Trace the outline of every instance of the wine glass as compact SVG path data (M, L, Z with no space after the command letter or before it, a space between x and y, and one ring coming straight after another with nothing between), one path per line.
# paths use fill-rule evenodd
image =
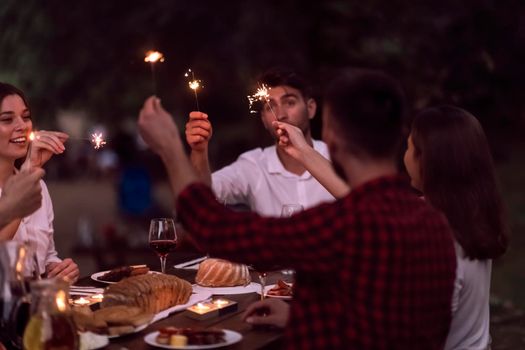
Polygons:
M303 211L304 209L304 207L302 205L298 204L284 204L282 207L281 213L281 217L290 217L299 212Z
M281 213L281 217L290 217L304 210L303 206L299 204L284 204L282 207ZM288 277L293 280L293 278L294 270L290 269L285 269L280 272L285 276ZM286 282L290 282L292 281L288 281Z
M167 255L175 250L177 245L177 237L174 220L170 218L155 218L151 220L149 232L149 242L150 248L156 252L160 259L162 273L165 273L165 268Z

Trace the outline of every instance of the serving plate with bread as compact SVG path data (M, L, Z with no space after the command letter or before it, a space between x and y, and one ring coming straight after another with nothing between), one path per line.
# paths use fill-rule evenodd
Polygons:
M204 291L194 292L190 283L175 276L162 274L143 274L129 277L106 288L103 300L100 304L100 310L93 311L88 308L74 308L74 320L79 330L107 334L111 337L115 337L137 332L145 328L150 324L167 317L173 312L181 311L194 304L209 298L212 294Z
M215 295L242 294L255 292L260 289L260 285L252 282L248 268L246 265L234 263L226 260L213 258L208 258L201 262L195 278L194 291L208 291Z

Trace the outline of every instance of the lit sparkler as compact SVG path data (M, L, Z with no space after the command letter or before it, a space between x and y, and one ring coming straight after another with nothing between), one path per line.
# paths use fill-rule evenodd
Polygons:
M157 51L148 51L144 60L146 62L150 62L152 77L154 94L158 93L157 92L156 80L155 71L155 63L160 62L164 62L164 57L162 53Z
M254 94L248 96L250 113L257 113L257 112L253 107L254 103L259 102L261 102L266 103L277 121L277 117L270 103L269 102L270 99L269 94L269 90L272 88L268 88L265 84L260 84L259 87Z
M202 88L201 83L203 82L200 80L196 80L195 77L194 73L191 69L187 69L189 70L185 73L185 77L190 78L190 73L191 75L191 80L188 81L189 88L193 90L196 102L196 106L198 112L199 110L199 104L198 100L197 89Z
M103 134L101 133L93 133L91 136L91 140L90 140L93 145L94 149L99 149L103 147L106 143L106 142L103 138Z
M26 156L26 161L25 159L23 166L22 164L22 168L27 169L28 169L31 167L32 147L32 143L36 137L36 132L33 131L29 133L28 137L29 141L28 144L28 148Z

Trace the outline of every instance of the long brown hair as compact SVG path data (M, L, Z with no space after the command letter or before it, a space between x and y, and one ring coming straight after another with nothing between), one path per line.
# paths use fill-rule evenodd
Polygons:
M496 180L493 162L489 146L482 127L476 118L465 110L452 106L441 106L426 109L419 113L413 121L411 133L415 151L415 157L419 160L423 192L427 201L445 214L454 232L455 238L470 259L490 259L499 257L505 252L508 244L507 231L503 216L502 203Z

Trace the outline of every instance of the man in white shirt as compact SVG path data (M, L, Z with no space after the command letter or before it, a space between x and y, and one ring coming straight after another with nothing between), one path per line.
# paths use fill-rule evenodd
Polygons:
M191 148L191 161L200 178L212 187L218 199L226 204L245 204L253 211L265 216L280 216L283 204L301 204L305 209L321 203L334 200L333 196L298 162L277 146L278 138L272 124L275 120L292 124L301 129L307 142L324 157L329 158L327 146L321 141L313 140L311 135L310 120L315 116L317 105L305 80L294 72L275 69L265 72L258 81L267 86L269 96L266 102L261 105L260 114L263 125L275 140L276 144L270 147L254 149L241 154L235 162L211 174L208 157L208 143L212 135L212 127L207 115L200 112L192 112L186 127L186 139Z

